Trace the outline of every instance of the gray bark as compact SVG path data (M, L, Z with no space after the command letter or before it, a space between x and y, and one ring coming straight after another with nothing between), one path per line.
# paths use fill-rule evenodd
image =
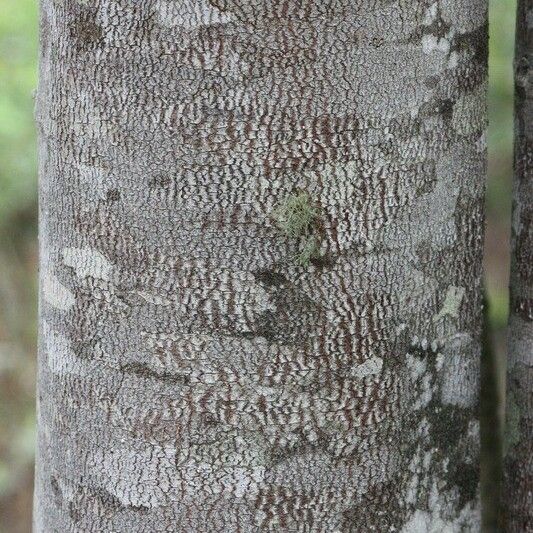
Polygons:
M533 2L529 0L519 0L517 14L517 33L515 67L515 169L512 235L513 251L511 270L511 299L509 329L509 351L507 377L507 416L505 442L504 495L504 530L511 532L533 532L533 289L533 72Z
M487 17L485 0L145 0L42 0L42 51L37 110L41 143L40 205L41 285L38 441L35 514L35 531L312 532L402 531L407 532L474 531L479 528L477 399L481 320L480 289L483 223ZM293 195L310 201L311 261L301 261L305 239L282 229L275 216Z

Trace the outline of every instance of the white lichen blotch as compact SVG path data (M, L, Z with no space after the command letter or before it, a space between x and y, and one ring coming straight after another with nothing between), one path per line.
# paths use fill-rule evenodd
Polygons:
M61 284L57 278L52 273L48 273L42 275L42 290L45 301L55 308L66 311L75 303L75 296L68 288Z
M433 321L436 322L442 319L447 316L449 316L453 318L457 318L463 298L465 294L465 289L462 287L449 286L446 294L444 302L441 309L438 314L433 317Z
M99 251L89 247L78 248L71 247L63 249L63 263L68 266L74 268L77 276L81 278L90 277L109 281L113 266Z

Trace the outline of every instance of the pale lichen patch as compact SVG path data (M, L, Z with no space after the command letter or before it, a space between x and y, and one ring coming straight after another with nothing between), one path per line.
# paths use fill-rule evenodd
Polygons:
M441 364L442 366L442 375L441 398L443 404L452 405L465 408L474 406L477 400L478 392L479 372L480 348L473 341L472 337L468 334L464 333L454 335L446 344ZM477 353L477 357L472 355Z
M172 301L170 299L162 297L156 294L149 292L140 290L142 291L135 291L143 300L150 304L160 306L168 306L172 305Z
M228 14L220 10L205 0L159 0L156 5L156 10L158 22L163 26L172 27L180 27L186 30L192 30L211 25L228 23L232 21L232 17Z
M463 298L465 294L465 289L462 287L457 287L450 285L447 291L444 302L441 309L433 318L433 322L437 322L447 316L449 316L453 318L457 318Z
M401 533L455 533L459 531L476 531L479 518L477 510L470 504L466 505L460 512L455 520L448 519L448 506L443 504L443 496L437 488L437 480L433 480L429 501L430 510L416 509L409 519L401 529Z
M412 516L408 523L402 528L402 533L442 533L446 531L450 533L455 530L450 530L445 522L439 517L435 517L428 512L427 511L417 510Z
M105 199L109 188L113 186L113 182L104 170L95 164L78 163L77 169L80 182L81 182L81 190L85 191L88 197L103 200Z
M113 270L113 266L99 251L89 247L78 248L71 247L63 249L63 261L65 265L72 267L75 271L77 276L81 278L90 277L109 281Z
M449 55L447 63L447 69L450 70L456 69L459 63L459 56L457 52L453 51Z
M438 14L438 2L435 2L429 6L426 11L424 17L423 24L427 26L431 25L436 19Z
M232 495L237 498L241 498L245 495L256 494L259 490L261 483L264 479L266 470L264 466L226 466L224 469L224 474L220 475L220 465L216 464L202 463L190 463L180 468L184 479L187 493L192 497L207 486L209 488L208 492L214 495L221 494Z
M92 452L86 459L89 468L99 472L99 481L104 489L110 493L122 506L140 508L144 507L153 509L167 503L169 491L178 486L178 477L174 465L174 458L176 451L174 446L162 446L123 442L107 448L103 447Z
M58 279L52 273L45 273L42 278L42 290L45 301L55 308L65 311L69 310L75 302L75 296L70 290L60 283Z
M383 366L383 360L379 357L376 356L369 359L360 365L359 365L352 370L352 374L356 377L361 378L372 375L376 375L380 373Z
M415 381L422 376L426 372L427 368L427 364L425 360L416 357L408 353L406 356L406 361L407 367L410 372L412 380Z
M57 375L74 374L79 374L80 369L79 364L71 348L69 339L51 329L45 322L42 327L46 335L47 360L48 366L51 372Z
M447 38L443 37L439 37L431 34L423 35L422 42L422 46L424 53L429 54L436 52L447 54L449 53L451 44Z

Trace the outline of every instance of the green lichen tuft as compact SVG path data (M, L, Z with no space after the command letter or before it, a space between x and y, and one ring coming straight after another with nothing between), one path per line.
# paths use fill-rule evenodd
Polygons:
M313 222L318 215L316 208L312 204L309 195L306 193L291 194L274 212L274 217L279 228L289 237L300 237L308 235L311 230Z
M286 198L284 202L274 211L273 216L279 229L288 237L301 239L301 244L299 252L295 257L295 261L302 266L307 266L312 258L318 256L319 244L317 237L313 235L313 230L316 225L319 213L306 192L301 193L293 194Z
M303 266L307 266L312 258L318 257L319 248L317 240L315 236L310 236L304 243L302 248L296 256L296 262Z

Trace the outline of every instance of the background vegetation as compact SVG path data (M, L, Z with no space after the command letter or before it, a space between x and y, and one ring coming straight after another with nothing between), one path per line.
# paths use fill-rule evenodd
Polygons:
M33 118L33 92L36 86L38 7L36 0L0 0L0 533L30 532L35 425L34 390L36 358L37 188L36 157L36 136ZM500 389L505 347L504 330L507 318L508 249L510 218L510 184L512 173L512 63L514 32L515 0L491 0L491 17L490 67L491 71L490 102L491 124L489 138L490 161L487 203L488 224L486 254L486 269L490 322L492 327ZM494 449L489 447L488 464L497 462ZM489 421L496 429L496 421Z

